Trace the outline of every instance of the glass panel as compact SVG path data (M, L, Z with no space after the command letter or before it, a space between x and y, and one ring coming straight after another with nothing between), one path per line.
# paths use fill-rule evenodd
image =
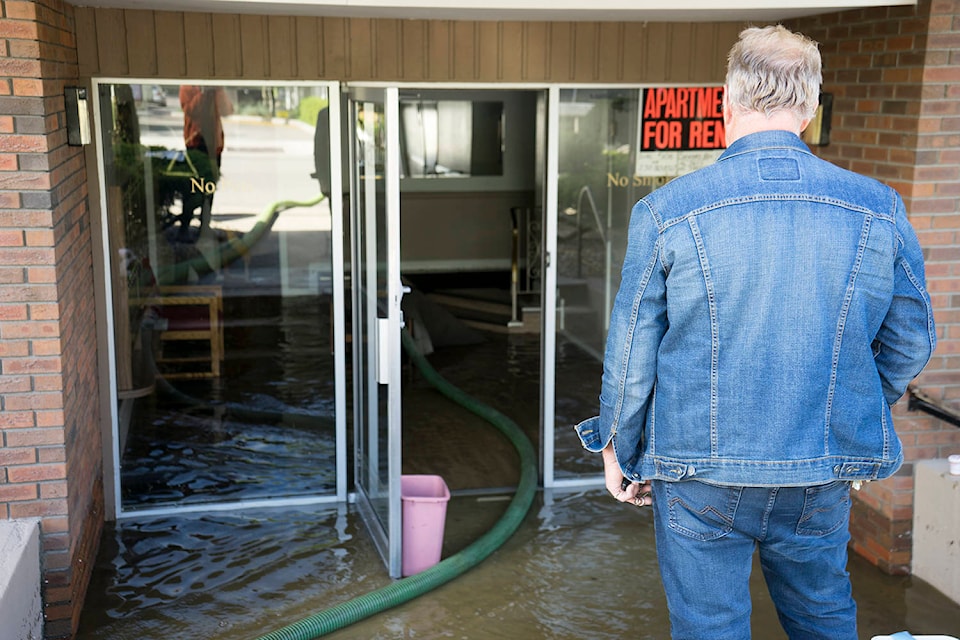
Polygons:
M598 409L604 351L613 301L620 283L620 273L626 248L630 213L635 202L672 178L713 162L720 155L723 142L722 122L717 118L723 90L719 87L687 88L610 89L598 88L560 90L558 147L557 276L557 329L555 475L559 478L598 472L598 458L582 450L576 437L570 437L569 426L589 416L579 413L584 405ZM674 91L684 91L689 102L696 91L697 112L665 122L670 110L657 108ZM665 130L672 135L661 141L659 137ZM641 110L644 98L650 103Z
M402 176L412 178L432 178L486 176L503 176L503 131L504 107L503 102L459 100L425 99L418 95L416 98L403 98L400 102L400 127Z
M325 494L336 492L335 375L332 338L331 211L320 190L330 183L326 87L99 84L99 99L119 403L118 450L122 509Z
M387 317L387 274L385 148L383 103L352 102L352 118L355 129L355 157L357 182L354 186L355 200L355 250L357 269L356 322L358 327L357 364L358 406L362 409L356 424L366 435L357 438L357 476L382 527L386 532L389 514L389 499L388 394L380 390L377 380L377 322Z
M649 180L633 178L639 111L639 91L635 89L564 89L560 91L558 147L557 276L557 318L555 432L555 474L557 479L579 474L597 474L598 458L582 449L570 426L589 416L582 413L584 406L595 412L598 408L604 347L612 301L619 285L620 269L626 245L629 216L633 204L650 190Z

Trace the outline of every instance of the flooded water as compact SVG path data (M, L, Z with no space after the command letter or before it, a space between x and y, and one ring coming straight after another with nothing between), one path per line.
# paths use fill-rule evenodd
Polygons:
M77 640L164 640L186 638L253 639L334 605L390 583L382 564L352 507L271 510L159 519L123 524L105 533ZM664 596L657 577L651 513L612 501L603 491L540 494L518 532L481 564L431 593L327 635L335 639L361 638L543 639L568 640L620 638L661 639L670 637ZM924 582L908 577L888 577L855 556L850 565L863 639L908 628L917 635L960 630L960 607ZM502 513L507 501L496 496L455 496L448 505L443 557L456 553L489 528ZM754 571L754 638L777 640L784 638L758 572Z
M391 582L353 504L189 514L175 517L144 517L107 524L80 623L78 640L253 639ZM483 563L430 593L326 636L335 639L376 639L420 638L569 640L669 638L668 616L656 566L651 512L616 502L600 490L539 493L520 529ZM133 436L131 451L142 463L128 466L127 504L148 504L163 498L207 500L216 495L269 495L271 487L318 488L332 483L327 426L232 418L230 412L188 406L176 415L150 414L150 429ZM519 476L516 453L498 432L436 393L415 371L404 373L404 473L441 474L454 494L448 505L443 558L459 552L488 530L502 515ZM512 417L539 445L539 336L491 334L481 344L440 349L429 358L440 374L472 395ZM918 579L887 576L856 556L850 562L863 639L908 628L914 633L960 633L960 606ZM315 392L320 383L288 357L287 373L270 386L258 382L271 357L260 350L247 387L231 380L231 400L257 412L329 414L327 394ZM558 347L557 386L565 390L557 407L558 421L571 423L587 416L597 396L598 364L566 343ZM754 573L754 637L766 640L784 639L758 569ZM598 458L585 455L571 432L557 435L556 447L561 466L578 471L600 467ZM295 350L310 359L329 352L320 338L329 332L313 329L315 336Z

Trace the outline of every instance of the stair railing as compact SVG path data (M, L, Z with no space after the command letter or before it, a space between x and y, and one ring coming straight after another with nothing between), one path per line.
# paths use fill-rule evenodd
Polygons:
M589 185L583 185L578 194L576 208L577 250L577 277L582 279L582 270L583 230L581 224L584 197L588 204L601 239L604 244L605 257L604 290L604 331L609 330L612 296L612 247L610 232L612 224L610 206L608 202L606 226L602 221Z

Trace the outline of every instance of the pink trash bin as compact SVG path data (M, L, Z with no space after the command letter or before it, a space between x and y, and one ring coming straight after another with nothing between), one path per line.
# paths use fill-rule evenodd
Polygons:
M447 502L450 498L450 492L442 477L433 475L401 475L402 524L402 576L410 576L430 568L440 561L443 540Z

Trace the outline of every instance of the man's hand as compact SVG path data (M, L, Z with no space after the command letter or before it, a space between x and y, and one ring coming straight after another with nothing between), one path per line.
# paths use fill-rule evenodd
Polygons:
M614 498L621 502L628 502L638 507L647 506L652 504L651 488L649 482L631 482L625 478L617 462L611 441L602 451L604 466L605 486Z

